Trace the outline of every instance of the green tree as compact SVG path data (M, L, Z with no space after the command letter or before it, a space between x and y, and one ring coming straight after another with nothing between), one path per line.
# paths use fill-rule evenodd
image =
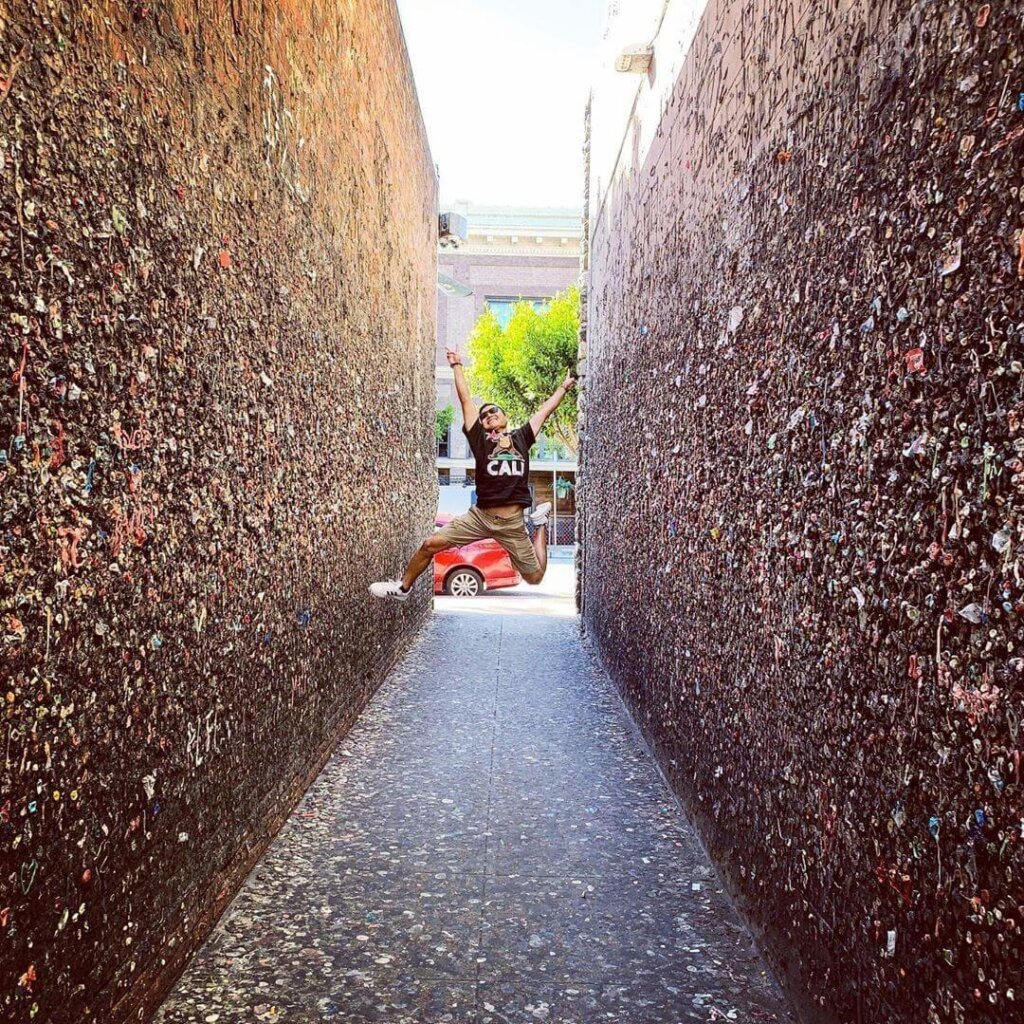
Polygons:
M502 406L512 421L526 421L563 381L567 369L575 366L578 348L580 294L578 287L571 287L553 298L544 309L537 312L529 302L517 303L507 327L503 329L490 309L479 318L469 338L468 349L472 361L467 380L475 393ZM578 448L576 390L572 389L545 425L545 434L555 437L575 454Z
M436 410L435 417L435 432L436 438L439 442L444 438L453 423L454 415L454 409L450 402L445 408Z

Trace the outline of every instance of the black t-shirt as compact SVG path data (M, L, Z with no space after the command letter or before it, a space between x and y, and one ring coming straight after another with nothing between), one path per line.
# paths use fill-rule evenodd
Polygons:
M463 427L476 461L477 506L483 509L516 503L527 508L533 504L528 485L529 477L529 452L535 441L534 431L529 423L509 433L486 433L478 419L469 430Z

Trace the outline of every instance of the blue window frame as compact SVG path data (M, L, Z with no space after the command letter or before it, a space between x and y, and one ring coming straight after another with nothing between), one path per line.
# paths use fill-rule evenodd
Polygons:
M485 299L487 308L492 312L503 330L507 327L513 314L515 305L521 302L529 303L538 312L547 306L549 299L545 298L519 297L495 297Z

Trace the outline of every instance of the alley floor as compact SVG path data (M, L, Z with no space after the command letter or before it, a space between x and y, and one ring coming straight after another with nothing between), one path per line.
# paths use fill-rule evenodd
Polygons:
M789 1022L785 1003L625 713L613 686L581 642L571 600L572 566L564 556L553 564L542 588L521 587L472 599L438 598L433 618L399 668L390 676L293 814L155 1018L158 1024L261 1022L408 1022L673 1024L692 1021Z

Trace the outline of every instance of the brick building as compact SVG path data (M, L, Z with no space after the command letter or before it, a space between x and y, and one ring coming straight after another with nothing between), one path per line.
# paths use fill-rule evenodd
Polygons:
M454 512L470 505L474 462L462 429L462 417L451 371L445 356L445 346L458 347L465 356L467 341L476 321L489 307L503 324L508 322L515 303L524 299L539 305L579 280L581 237L581 211L570 208L519 208L458 203L450 208L467 220L467 238L455 247L444 247L439 250L438 265L443 285L438 294L438 325L436 353L437 409L451 405L455 416L447 436L439 441L437 456L438 479L442 487L441 508ZM531 481L536 501L557 501L557 540L572 542L576 457L542 436L531 457Z

